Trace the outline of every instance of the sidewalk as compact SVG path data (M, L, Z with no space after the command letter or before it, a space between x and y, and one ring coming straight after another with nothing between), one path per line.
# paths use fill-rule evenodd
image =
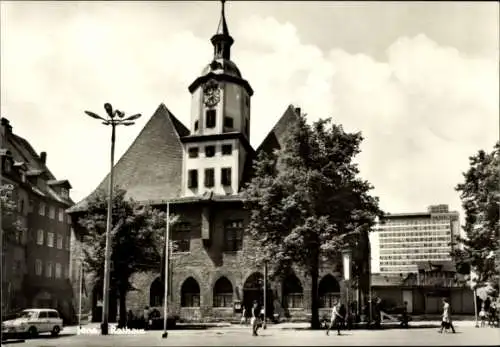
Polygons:
M171 330L193 330L222 329L226 330L243 329L248 329L249 325L232 324L225 322L220 322L218 323L178 323L176 329L168 329ZM277 324L267 323L266 328L273 330L277 329L284 330L306 330L310 328L310 323L304 322L285 322ZM430 328L439 327L442 321L435 320L430 321L409 321L409 328ZM475 327L475 320L461 320L459 321L453 321L454 327ZM65 335L72 335L77 334L78 330L78 326L65 326L61 333ZM401 327L398 322L384 322L381 326L385 329L396 329ZM81 326L85 329L100 329L100 323L89 323ZM358 329L365 330L369 330L361 323ZM110 327L112 325L116 326L115 322L110 324ZM161 331L159 330L150 330L153 331Z

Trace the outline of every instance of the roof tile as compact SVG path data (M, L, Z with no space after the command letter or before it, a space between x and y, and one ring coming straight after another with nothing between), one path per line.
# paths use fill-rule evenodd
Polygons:
M187 128L169 111L165 105L161 104L125 153L114 166L114 184L127 191L126 196L138 201L159 200L175 198L180 196L182 171L183 149L180 136L189 134ZM88 198L100 189L108 190L109 173L93 193L68 210L69 213L85 210Z

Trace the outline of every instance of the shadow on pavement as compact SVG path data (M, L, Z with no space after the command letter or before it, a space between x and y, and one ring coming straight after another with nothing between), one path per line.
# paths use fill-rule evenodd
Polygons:
M421 329L433 329L440 328L440 325L436 324L421 324L417 325L410 325L406 328L404 328L398 325L392 325L394 326L388 325L384 325L379 328L369 327L356 327L350 330L341 330L344 331L367 330L398 330ZM327 330L324 328L316 329L312 329L309 327L284 327L281 329L286 330ZM335 330L334 328L332 331Z

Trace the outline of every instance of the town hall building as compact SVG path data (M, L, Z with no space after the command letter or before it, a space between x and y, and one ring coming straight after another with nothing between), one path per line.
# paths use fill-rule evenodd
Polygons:
M297 119L301 109L290 105L259 147L254 150L250 144L251 100L254 91L231 58L231 48L234 42L227 27L223 2L221 16L217 32L211 39L214 48L213 59L188 88L192 96L190 121L187 127L178 120L165 105L161 104L121 159L115 164L114 179L118 186L127 191L127 196L165 211L169 201L171 213L180 218L171 231L171 239L178 245L170 257L168 305L169 311L179 315L185 321L230 320L241 316L241 307L250 305L253 300L263 301L263 270L255 256L255 247L245 229L249 221L249 213L244 209L241 193L245 185L252 178L252 163L260 151L271 151L281 147L288 129ZM279 313L281 317L305 319L310 311L310 279L299 269L267 283L267 314ZM157 271L135 274L133 278L135 290L128 293L127 308L140 313L146 305L162 312L164 288L162 273L163 265L159 263ZM319 292L321 306L327 310L344 287L339 265L324 265L320 271ZM93 321L100 321L99 303L102 297L102 286L94 285L91 275L85 277L84 308L92 311ZM78 281L80 251L78 226L74 225L72 248L72 271L76 303L79 297ZM74 222L85 212L88 197L68 210ZM110 321L116 318L116 298L110 298ZM109 174L96 189L108 189Z

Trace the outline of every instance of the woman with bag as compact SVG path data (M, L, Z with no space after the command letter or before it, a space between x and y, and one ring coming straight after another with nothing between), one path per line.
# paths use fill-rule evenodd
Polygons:
M257 332L259 327L260 327L260 318L259 320L260 309L259 309L257 301L254 301L252 311L251 326L252 324L252 335L254 336L258 336Z

